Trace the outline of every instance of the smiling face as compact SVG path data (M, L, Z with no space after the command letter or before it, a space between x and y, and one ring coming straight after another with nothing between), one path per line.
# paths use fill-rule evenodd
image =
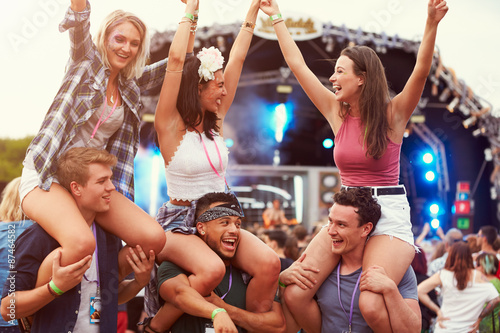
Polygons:
M112 29L107 38L107 57L112 70L119 71L131 63L137 55L141 44L141 35L137 28L130 22L123 22Z
M335 70L329 80L333 85L334 93L336 97L337 101L349 103L351 104L359 99L361 95L361 88L364 82L364 78L355 74L354 67L354 62L346 56L342 55L338 59L336 63Z
M71 186L77 204L84 215L86 215L85 212L94 214L109 211L111 194L115 189L115 188L111 181L112 172L109 166L107 165L96 163L91 163L88 171L89 177L87 182L84 186L73 182Z
M210 248L224 260L229 260L234 257L240 240L241 218L236 216L224 216L208 222L198 222L197 225L198 232L200 233L202 238ZM211 208L220 205L222 202L217 202L209 206Z
M204 85L199 84L199 93L202 110L206 111L217 112L222 102L222 98L227 95L227 91L225 87L224 76L222 70L217 70L214 74L215 78Z
M331 208L329 216L328 233L332 240L332 253L340 255L345 255L357 250L362 252L368 235L373 227L373 223L369 222L359 227L359 219L355 207L335 204Z

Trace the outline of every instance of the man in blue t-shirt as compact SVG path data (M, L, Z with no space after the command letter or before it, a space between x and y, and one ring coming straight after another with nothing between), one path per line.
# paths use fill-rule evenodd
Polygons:
M358 333L373 332L364 319L359 308L359 298L360 290L366 290L383 295L386 310L379 308L381 320L389 320L393 332L420 332L420 312L417 296L417 285L415 275L410 266L398 286L387 275L382 267L373 266L361 273L364 249L366 241L379 220L381 214L380 206L372 196L370 189L364 188L348 188L336 193L334 197L334 202L329 215L328 233L332 240L332 253L341 256L340 262L326 279L316 293L317 300L321 313L321 332L354 332ZM310 279L304 271L315 269L303 266L300 259L280 275L280 281L286 285L295 283L299 275Z

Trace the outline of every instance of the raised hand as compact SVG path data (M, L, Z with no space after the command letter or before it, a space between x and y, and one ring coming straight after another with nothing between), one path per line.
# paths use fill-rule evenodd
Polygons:
M448 10L448 7L446 1L442 0L430 0L428 4L428 19L437 24L441 21L441 20L446 14Z
M277 3L276 0L261 0L260 3L260 9L266 14L270 16L280 13L280 11Z

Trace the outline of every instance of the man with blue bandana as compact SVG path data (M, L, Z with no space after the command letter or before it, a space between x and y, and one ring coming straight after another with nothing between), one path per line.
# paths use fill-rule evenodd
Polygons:
M173 304L179 309L179 313L163 313L161 309L155 317L146 319L144 323L144 332L162 332L170 329L171 333L188 332L199 333L218 332L244 332L285 332L285 323L281 307L278 302L274 302L270 311L263 313L253 313L245 310L247 285L244 280L244 273L232 265L232 260L238 248L240 237L241 219L244 215L239 203L234 195L226 193L208 193L199 199L196 205L196 234L219 256L226 266L226 273L222 281L209 297L203 297L194 289L190 286L189 279L190 274L174 264L169 262L163 262L158 269L158 293L162 299Z

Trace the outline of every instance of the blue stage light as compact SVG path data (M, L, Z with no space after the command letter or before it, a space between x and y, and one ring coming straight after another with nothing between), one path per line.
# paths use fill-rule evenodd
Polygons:
M423 159L424 163L429 164L433 162L434 160L434 155L430 153L425 153L422 158L422 161Z
M431 220L431 224L430 222L432 228L435 229L439 228L440 224L440 221L437 219L435 218Z
M429 206L429 210L431 214L436 215L438 214L440 210L440 206L438 204L434 203Z
M226 139L225 140L226 146L229 148L233 146L234 144L234 140L233 140L229 138L228 138Z
M430 182L434 181L435 179L435 173L432 171L427 171L425 175L425 179Z

